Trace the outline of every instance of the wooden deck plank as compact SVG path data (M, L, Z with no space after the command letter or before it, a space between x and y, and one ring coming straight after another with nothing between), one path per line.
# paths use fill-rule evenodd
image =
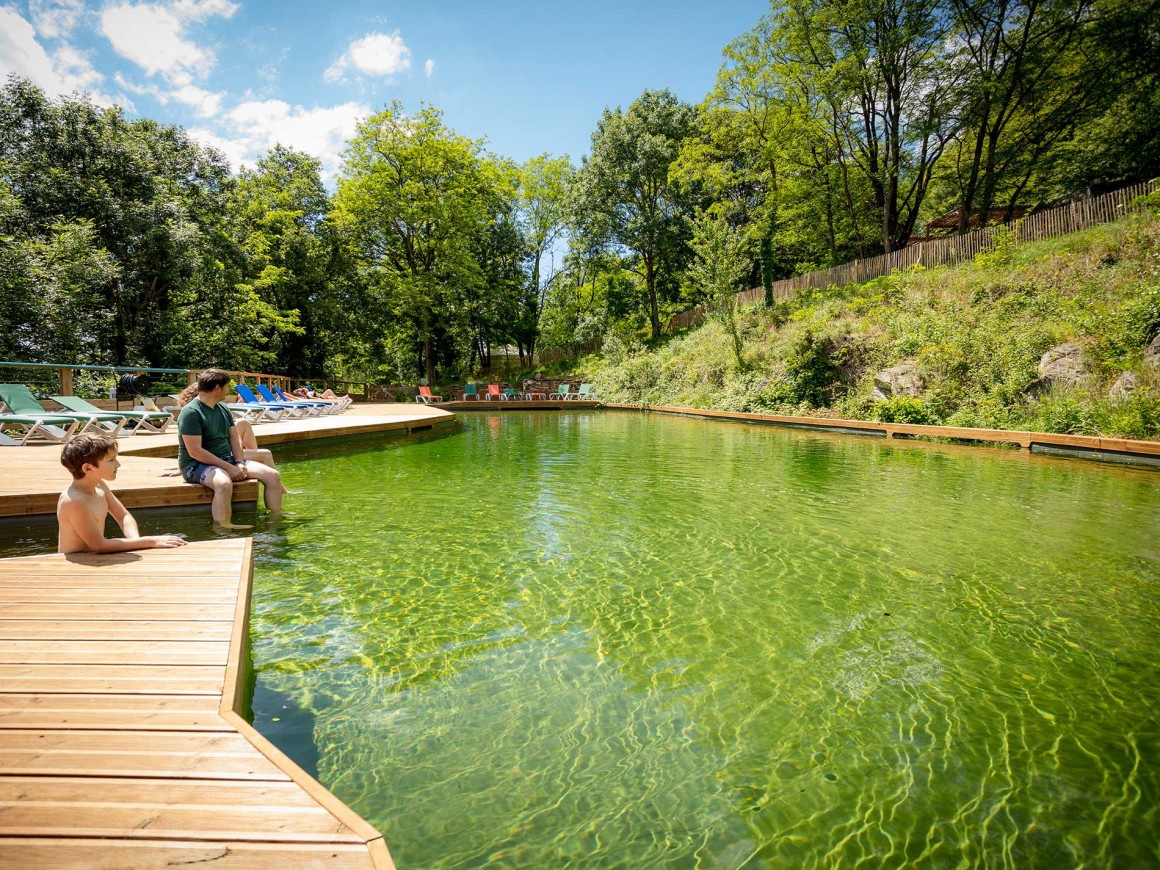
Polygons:
M119 619L105 621L87 620L12 620L0 618L0 639L21 639L41 641L64 640L126 640L139 641L162 640L181 640L229 641L231 623L224 621L166 621L148 620L134 621Z
M72 868L83 867L87 870L148 870L181 866L212 867L216 870L375 870L366 846L359 844L293 845L232 841L210 844L185 841L123 841L103 839L97 844L87 839L5 838L0 835L0 867L24 870L31 868Z
M223 689L224 669L216 666L154 666L137 664L116 666L81 664L0 664L0 692L37 693L101 693L211 695L219 698Z
M14 730L0 731L0 773L47 776L84 776L263 780L287 782L290 778L238 733L148 732L69 730ZM8 816L0 812L0 833L6 832Z
M5 833L14 836L76 836L155 839L186 837L200 841L219 841L244 837L248 839L276 839L284 843L298 842L360 843L364 842L321 807L308 809L273 807L258 809L231 807L224 809L202 806L174 808L156 804L137 806L114 806L69 802L29 802L7 803L0 801L0 812L5 814Z
M259 782L225 783L214 781L159 779L125 779L93 777L38 777L0 776L0 801L11 802L25 801L145 804L150 803L167 806L182 806L319 808L320 804L293 782Z
M229 596L219 590L183 590L179 588L155 587L138 587L129 589L71 588L54 590L51 597L53 601L64 604L104 603L117 606L136 603L195 604L214 604L229 600ZM25 589L0 586L0 604L42 602L49 596L32 588Z
M226 665L229 651L229 642L203 641L160 641L108 640L48 641L34 640L30 641L5 639L0 641L0 663L18 664L23 663L129 664L147 661L157 664L190 665Z
M218 715L218 701L215 695L136 695L107 693L84 695L20 693L0 694L0 729L12 728L49 730L62 728L108 730L227 731L233 728Z
M136 603L118 607L118 617L127 620L150 621L203 621L228 622L232 619L234 608L232 604L187 604L161 605ZM61 612L58 605L37 602L6 605L2 612L4 620L42 620L59 618ZM83 621L99 622L108 617L108 609L99 603L86 604L76 603L68 607L68 617L78 622Z
M195 543L177 550L83 557L49 556L0 561L0 610L0 867L156 867L210 861L221 867L394 867L381 835L294 764L233 711L243 702L253 544L248 538Z

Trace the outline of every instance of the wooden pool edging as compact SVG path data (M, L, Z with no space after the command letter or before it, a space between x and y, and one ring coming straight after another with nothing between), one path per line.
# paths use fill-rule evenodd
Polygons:
M794 428L888 438L941 438L982 443L1010 443L1033 452L1041 452L1099 461L1115 461L1160 468L1160 442L1049 433L865 421L830 418L801 417L641 404L605 403L601 407L612 410L647 412L696 418L775 425Z
M194 543L183 549L69 557L58 554L0 559L0 734L0 868L51 867L140 868L202 863L241 868L304 867L394 869L394 865L382 835L246 722L250 608L253 579L253 541L249 537Z

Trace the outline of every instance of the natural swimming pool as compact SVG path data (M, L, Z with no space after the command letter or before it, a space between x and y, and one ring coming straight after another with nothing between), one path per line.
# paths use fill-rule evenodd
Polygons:
M285 466L298 516L259 548L253 619L256 725L316 771L325 784L383 831L399 866L792 866L903 862L1026 866L1155 862L1159 775L1160 475L1004 451L928 446L626 413L509 414L465 414L455 434L356 450L313 447Z
M399 866L751 866L870 865L1148 866L1156 863L1160 602L1160 474L1002 451L930 446L625 413L508 414L462 414L462 428L444 436L280 451L294 516L258 529L253 624L256 725L383 832Z

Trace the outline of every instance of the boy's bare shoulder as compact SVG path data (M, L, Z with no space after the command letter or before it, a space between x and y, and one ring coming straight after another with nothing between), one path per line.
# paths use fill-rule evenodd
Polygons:
M73 505L84 506L100 502L104 503L107 498L103 487L98 486L96 492L90 493L79 487L74 483L65 489L58 499L57 510Z

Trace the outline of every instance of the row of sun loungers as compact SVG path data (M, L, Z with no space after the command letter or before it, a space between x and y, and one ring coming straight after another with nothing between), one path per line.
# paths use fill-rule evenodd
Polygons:
M22 384L0 384L0 446L18 446L40 442L64 443L85 432L103 431L115 437L122 434L162 434L170 427L179 409L176 405L160 408L153 399L141 395L142 407L129 410L104 410L79 397L58 395L50 397L66 410L46 411L28 387ZM236 418L256 423L315 417L341 413L352 403L348 396L338 400L290 398L277 387L259 386L260 400L247 385L237 385L241 402L226 404Z
M528 399L557 400L561 399L584 400L592 400L596 398L595 391L590 383L582 383L574 393L569 383L561 383L554 392L546 393L529 392L523 395L510 387L502 387L498 384L486 384L486 393L480 394L477 384L469 383L464 386L463 400L515 400ZM426 404L443 401L443 396L432 394L429 386L420 386L416 401Z

